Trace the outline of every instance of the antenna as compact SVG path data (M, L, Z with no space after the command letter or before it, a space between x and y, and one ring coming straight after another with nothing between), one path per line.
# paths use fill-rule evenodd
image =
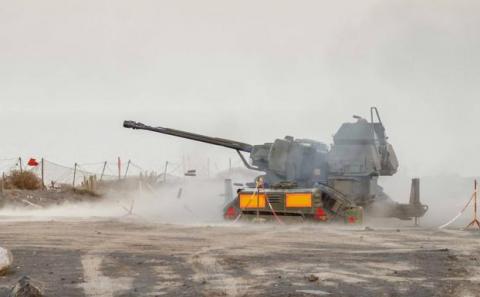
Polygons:
M379 112L377 107L371 107L370 111L371 115L371 122L373 125L374 121L374 116L375 114L378 121L378 123L382 124L381 118L380 117Z

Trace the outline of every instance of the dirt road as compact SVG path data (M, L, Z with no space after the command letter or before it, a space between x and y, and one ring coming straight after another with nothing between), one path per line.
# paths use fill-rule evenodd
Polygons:
M15 266L12 272L0 278L0 296L5 295L12 284L23 275L27 275L39 282L48 296L267 296L480 296L480 232L411 228L366 230L362 227L332 227L313 225L237 225L183 226L128 220L84 220L80 219L68 220L55 219L54 221L0 221L0 246L11 249L15 259Z

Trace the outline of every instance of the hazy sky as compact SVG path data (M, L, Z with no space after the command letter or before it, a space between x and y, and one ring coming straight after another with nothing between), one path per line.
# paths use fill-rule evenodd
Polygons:
M160 167L165 160L180 161L184 155L203 164L208 156L219 169L227 167L229 156L238 160L229 150L160 135L123 129L121 121L128 119L253 143L263 143L285 135L322 140L328 143L342 122L351 120L353 114L367 116L371 105L378 106L392 144L396 147L402 170L410 175L455 174L478 175L480 171L480 91L480 1L231 1L102 1L12 1L0 0L0 121L2 136L0 158L38 156L62 163L102 161L120 156L131 159L148 168Z

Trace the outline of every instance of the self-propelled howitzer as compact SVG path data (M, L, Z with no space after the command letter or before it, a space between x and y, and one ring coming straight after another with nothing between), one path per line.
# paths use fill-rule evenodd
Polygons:
M373 106L370 111L370 121L355 115L356 122L344 123L333 137L334 142L330 149L325 143L307 139L296 139L290 136L260 145L254 145L222 138L211 137L169 128L155 127L132 121L124 121L124 127L151 131L235 149L247 168L264 172L257 180L261 178L265 196L255 198L256 203L248 203L255 189L242 189L225 214L258 212L291 215L299 214L304 217L317 216L319 207L327 218L329 214L340 216L350 209L360 207L378 215L407 219L422 216L428 208L419 202L419 181L412 182L412 196L409 204L399 204L392 201L378 184L378 176L390 176L396 173L399 165L393 148L389 142L377 109ZM247 161L242 153L249 153L251 162ZM300 198L302 193L308 195ZM242 197L248 197L242 201ZM289 195L294 198L288 199Z

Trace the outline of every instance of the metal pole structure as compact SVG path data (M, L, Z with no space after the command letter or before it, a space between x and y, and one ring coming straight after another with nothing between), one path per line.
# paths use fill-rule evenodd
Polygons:
M474 183L474 190L475 188L474 197L474 221L477 221L477 180L475 180Z
M118 165L117 163L118 167L118 178L120 181L121 177L121 160L119 156L118 159Z
M77 163L75 163L74 166L73 180L72 185L73 189L75 189L76 171L77 173Z
M104 164L101 175L100 180L101 182L102 180L106 169L107 163L107 161L105 161Z
M475 207L474 205L475 209L474 212L475 220L477 220L477 180L475 180Z
M165 164L164 172L163 177L164 183L166 183L167 175L168 161L166 161Z
M22 158L20 156L18 160L19 162L19 166L20 172L23 172L22 162Z
M128 173L131 161L130 159L127 163L127 165L126 170L124 176L124 180L126 178Z
M478 220L477 213L477 207L478 189L478 185L477 180L474 180L474 192L473 196L474 202L474 216L472 221L468 224L466 228L469 228L470 226L474 227L477 226L480 230L480 221Z
M42 186L44 190L46 188L45 183L45 179L44 164L44 158L42 158L41 161L41 174Z

